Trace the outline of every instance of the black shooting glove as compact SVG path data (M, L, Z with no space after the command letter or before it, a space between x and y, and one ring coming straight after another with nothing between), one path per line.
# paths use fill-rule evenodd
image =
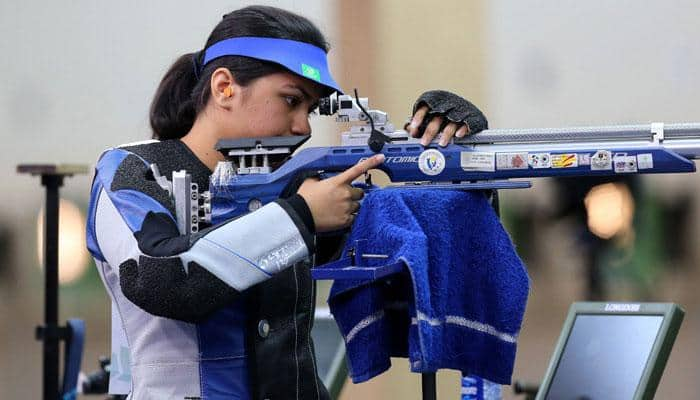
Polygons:
M456 132L458 136L477 133L488 128L488 121L482 112L473 104L467 100L451 92L440 90L432 90L424 93L418 98L413 108L414 119L412 124L407 127L410 134L415 137L424 137L424 144L429 143L437 133L443 132L443 139L440 144L445 146ZM428 108L424 116L420 113L416 114L424 106ZM416 117L422 117L419 125L415 124Z

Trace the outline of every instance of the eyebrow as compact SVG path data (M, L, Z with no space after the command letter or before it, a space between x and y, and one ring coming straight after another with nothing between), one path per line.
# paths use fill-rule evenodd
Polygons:
M284 86L299 90L305 96L306 100L309 100L309 102L312 98L310 94L302 87L296 84L289 83Z

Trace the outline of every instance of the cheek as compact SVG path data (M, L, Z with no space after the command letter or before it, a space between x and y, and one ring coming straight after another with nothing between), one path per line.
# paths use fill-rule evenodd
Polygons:
M253 136L275 136L282 135L289 132L291 124L288 115L288 110L282 107L272 100L266 100L264 103L251 107L247 111L250 131Z

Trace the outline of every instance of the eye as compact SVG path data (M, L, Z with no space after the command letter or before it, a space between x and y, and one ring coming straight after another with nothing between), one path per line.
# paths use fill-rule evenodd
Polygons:
M284 98L288 105L293 108L300 104L301 103L301 99L299 97L292 95L285 95Z

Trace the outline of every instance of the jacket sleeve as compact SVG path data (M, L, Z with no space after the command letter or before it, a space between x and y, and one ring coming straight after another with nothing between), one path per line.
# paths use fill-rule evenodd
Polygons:
M117 273L122 291L129 300L151 314L191 322L199 321L230 302L242 291L269 278L306 257L313 251L313 236L290 202L283 200L268 204L256 211L191 235L181 235L178 231L173 209L166 192L154 181L148 179L148 165L143 159L123 149L112 149L103 154L98 163L92 187L88 222L88 248L96 259L107 262Z

